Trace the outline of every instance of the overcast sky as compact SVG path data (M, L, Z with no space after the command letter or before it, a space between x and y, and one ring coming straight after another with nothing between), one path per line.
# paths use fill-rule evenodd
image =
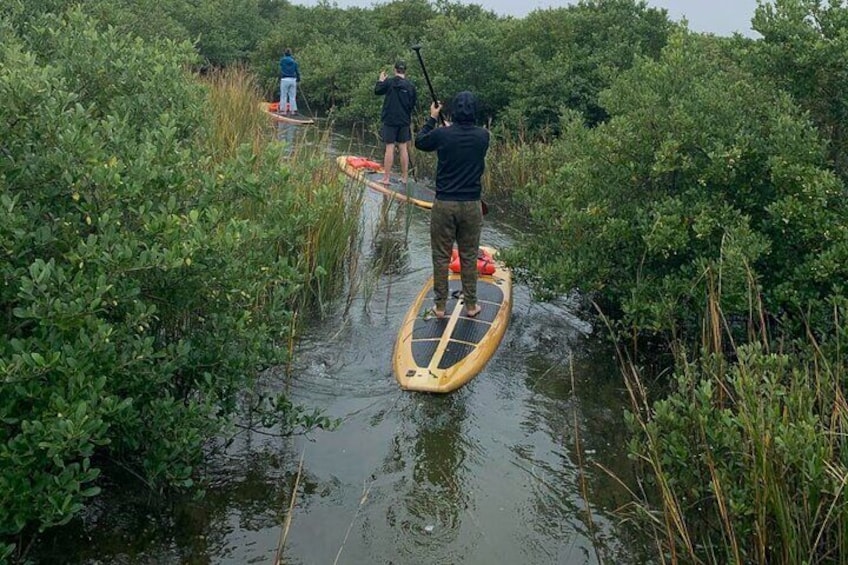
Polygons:
M750 36L756 35L750 29L750 22L757 4L757 0L646 0L649 6L666 9L671 20L679 20L684 17L689 21L689 29L700 32L709 32L721 35L731 35L734 31ZM538 8L563 7L576 2L565 0L462 0L463 3L472 3L480 5L499 14L521 17ZM369 7L387 2L380 0L335 0L338 7ZM316 5L318 0L293 0L293 4Z

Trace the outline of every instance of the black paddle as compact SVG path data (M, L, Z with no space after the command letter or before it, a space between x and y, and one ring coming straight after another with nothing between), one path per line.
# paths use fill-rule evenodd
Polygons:
M315 116L312 111L309 104L307 99L301 87L299 87L298 90L301 96L301 97L305 104L310 115L314 118Z
M438 100L428 74L422 57L420 51L422 47L419 43L410 47L415 51L420 65L433 102L438 104ZM441 109L439 112L439 118L441 122L445 122L441 114Z
M410 47L416 54L420 65L432 99L434 103L438 105L439 103L425 66L423 59L420 53L422 47L420 44L416 44ZM481 206L483 215L488 214L488 206L481 198ZM445 121L441 113L441 107L439 113L439 119L443 124Z

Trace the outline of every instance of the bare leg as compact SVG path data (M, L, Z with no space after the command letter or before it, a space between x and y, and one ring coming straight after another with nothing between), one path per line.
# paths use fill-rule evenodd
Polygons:
M409 157L408 146L408 142L399 144L400 151L401 171L401 175L402 181L405 185L408 181Z
M389 184L391 171L393 166L395 144L390 143L386 145L384 158L384 162L383 166L384 170L383 180L384 184Z

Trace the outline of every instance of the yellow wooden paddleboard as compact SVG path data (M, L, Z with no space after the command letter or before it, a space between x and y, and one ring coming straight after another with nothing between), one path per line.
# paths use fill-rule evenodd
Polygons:
M288 123L298 125L306 125L313 124L314 120L306 116L298 115L285 115L277 113L274 109L277 105L276 103L261 102L260 108L270 116L275 121Z
M433 278L428 280L410 308L400 329L394 350L393 365L396 378L402 388L409 390L444 393L452 391L464 385L481 371L497 349L508 326L512 305L512 289L511 272L498 261L493 275L479 275L477 288L478 302L483 310L474 318L467 317L462 299L456 296L461 288L460 274L451 272L449 276L450 299L447 304L445 318L440 320L423 314L433 306ZM482 247L494 256L495 250Z
M371 189L401 201L410 203L422 208L432 209L435 198L435 193L431 188L410 180L405 186L396 175L391 175L391 181L389 185L385 185L378 182L383 176L383 169L380 164L363 157L347 155L342 155L337 158L338 167L348 176L367 185Z

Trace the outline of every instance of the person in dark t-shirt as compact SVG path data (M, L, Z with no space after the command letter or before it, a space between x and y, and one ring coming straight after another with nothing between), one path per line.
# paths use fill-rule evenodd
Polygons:
M431 105L429 117L415 138L415 148L424 151L436 151L438 159L436 174L436 195L431 214L430 233L434 283L434 315L443 319L448 295L448 273L454 241L456 242L460 259L462 289L467 317L475 317L482 309L477 303L477 260L483 216L481 198L482 187L481 180L485 165L485 158L489 145L489 131L474 125L478 102L471 92L465 91L456 95L451 104L452 125L436 128L442 107L436 101Z
M395 64L393 77L387 78L386 73L382 71L374 89L375 94L384 96L381 115L382 127L381 136L386 145L384 159L384 175L381 182L388 186L394 159L395 145L399 149L401 164L401 177L404 184L408 182L409 157L408 150L408 144L411 139L411 116L417 100L417 95L415 87L406 77L406 63L399 59Z

